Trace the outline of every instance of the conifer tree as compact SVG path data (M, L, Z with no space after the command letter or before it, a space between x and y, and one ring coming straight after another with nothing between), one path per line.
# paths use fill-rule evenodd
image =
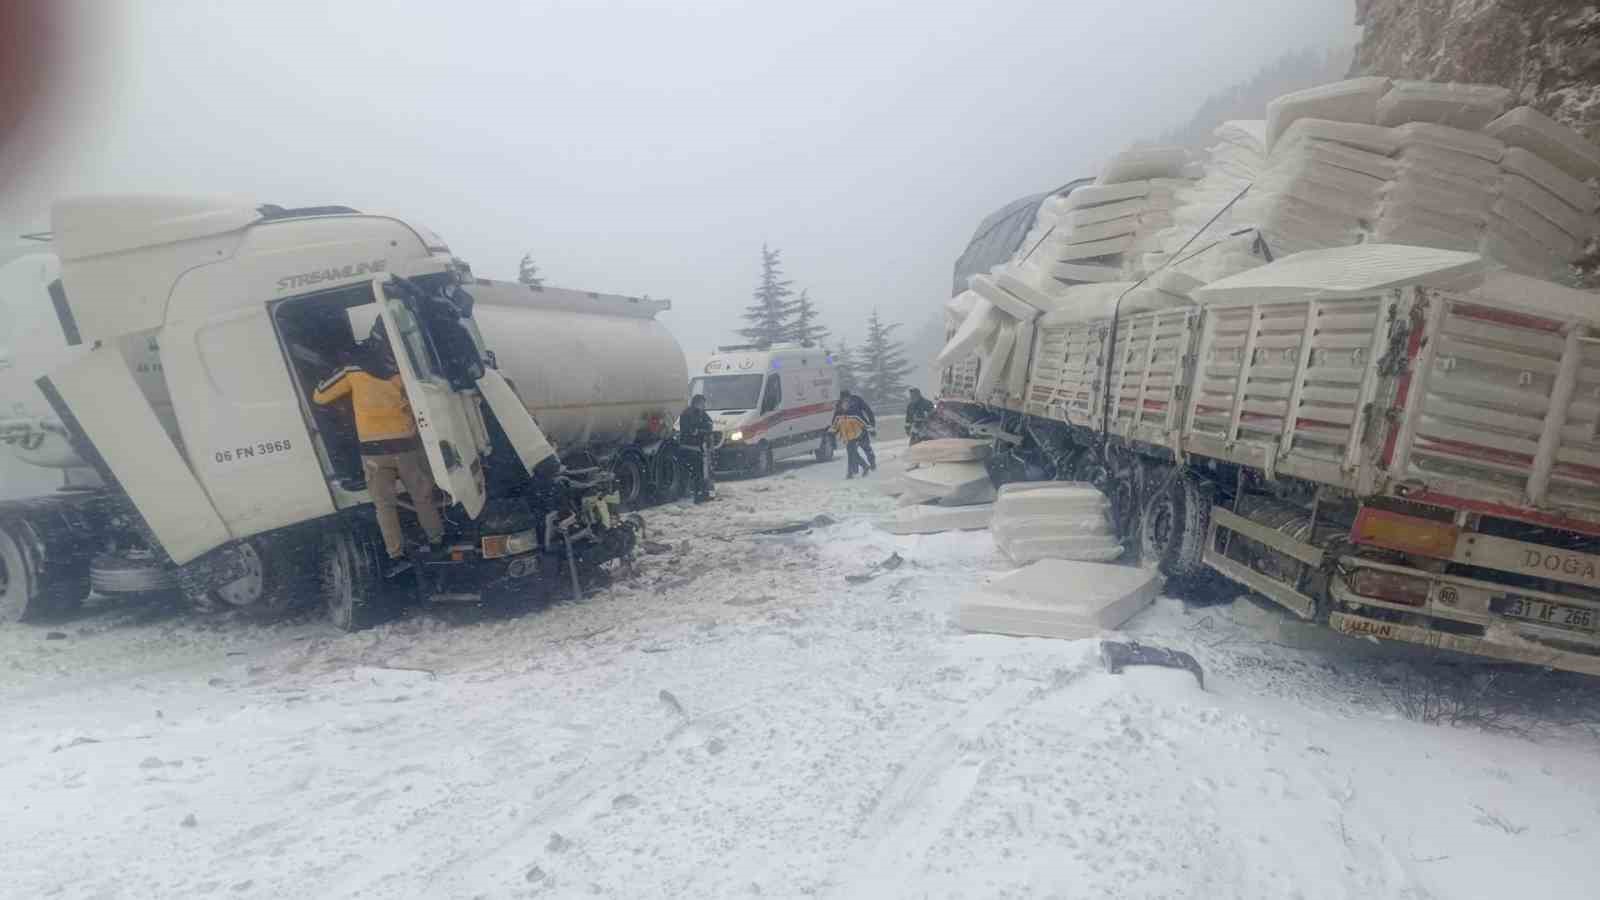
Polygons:
M790 325L785 339L802 345L821 346L829 338L829 330L818 322L818 311L816 303L811 300L807 289L802 289L796 300L789 305Z
M530 253L526 253L522 258L519 265L518 282L527 286L533 290L543 290L543 279L539 274L539 266L535 264Z
M782 277L781 250L762 246L762 273L760 282L752 295L753 301L746 309L743 318L749 324L737 333L756 343L776 343L785 340L790 329L791 304L788 300L792 293L789 286L792 282Z
M902 343L893 339L892 334L901 327L900 323L885 323L875 307L868 319L866 339L857 354L855 374L863 393L871 404L885 404L901 400L906 392L905 378L915 367L905 359Z

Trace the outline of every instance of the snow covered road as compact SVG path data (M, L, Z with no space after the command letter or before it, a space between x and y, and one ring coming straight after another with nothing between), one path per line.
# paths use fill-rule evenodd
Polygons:
M1206 692L1182 671L1142 669L1111 677L1095 664L1094 643L963 635L948 624L955 597L1006 568L985 532L897 538L873 530L869 518L893 506L864 481L844 482L842 463L788 467L770 479L723 484L719 503L647 512L653 538L672 542L672 553L643 558L636 576L590 598L504 619L458 609L419 613L354 636L312 620L280 625L107 614L64 627L0 631L0 793L5 799L0 894L9 897L794 897L1404 897L1593 896L1600 881L1600 741L1583 727L1545 729L1538 740L1411 723L1396 715L1377 667L1259 644L1217 611L1164 600L1129 626L1144 639L1192 652L1207 669ZM844 581L896 551L906 565L861 585ZM755 531L823 514L837 523L783 536Z

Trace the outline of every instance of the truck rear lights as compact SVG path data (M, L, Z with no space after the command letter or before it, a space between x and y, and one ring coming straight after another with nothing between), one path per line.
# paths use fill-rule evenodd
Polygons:
M1355 543L1375 546L1433 558L1448 559L1453 556L1460 530L1455 524L1406 515L1366 506L1358 513L1350 537Z
M1424 578L1362 567L1354 573L1349 582L1352 591L1362 596L1407 606L1420 607L1426 605L1430 588L1429 581Z

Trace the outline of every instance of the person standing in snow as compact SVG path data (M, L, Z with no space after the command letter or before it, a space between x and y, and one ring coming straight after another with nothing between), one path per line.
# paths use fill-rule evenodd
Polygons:
M906 419L909 443L914 444L927 438L926 430L930 419L935 409L934 404L923 396L919 389L914 387L909 389L909 400L906 412Z
M875 453L871 443L871 437L876 428L876 419L873 410L861 396L843 390L840 397L845 401L846 413L861 420L865 425L865 429L858 439L859 451L865 460L865 468L863 474L877 469Z
M388 556L397 563L409 556L437 557L441 552L444 524L435 497L436 485L418 435L416 423L385 332L375 327L370 338L356 347L350 364L335 372L317 387L312 400L319 405L330 405L348 397L352 405L366 485L373 504ZM396 483L403 483L429 544L408 549L399 516Z
M688 471L695 503L703 503L711 499L712 478L710 472L710 445L714 424L705 409L706 401L704 394L697 394L692 398L689 406L681 415L678 423L681 463Z

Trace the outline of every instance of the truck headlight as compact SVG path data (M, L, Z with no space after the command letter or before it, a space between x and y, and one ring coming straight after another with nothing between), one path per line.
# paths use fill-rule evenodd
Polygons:
M485 559L492 559L523 554L537 549L537 530L529 530L508 535L485 536L481 542L482 553Z
M744 436L742 431L733 431L728 437L729 442L737 442L742 440Z

